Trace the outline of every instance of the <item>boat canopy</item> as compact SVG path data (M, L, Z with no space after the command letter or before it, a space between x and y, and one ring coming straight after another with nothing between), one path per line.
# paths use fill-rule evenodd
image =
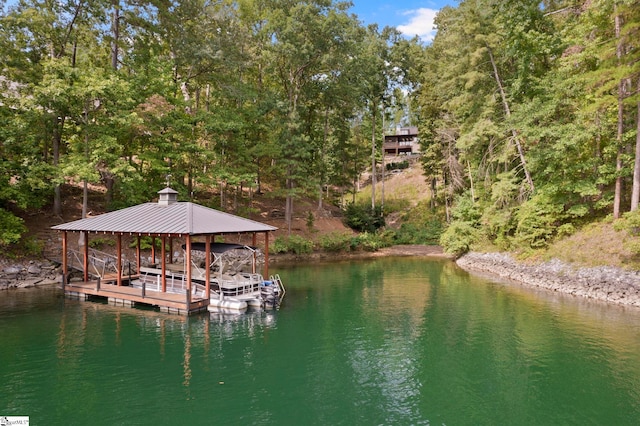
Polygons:
M241 244L212 242L210 245L210 252L219 254L224 253L231 250L238 249L244 249L254 251L256 251L257 248ZM191 242L191 250L206 252L206 243L202 242ZM186 250L186 246L184 243L182 246L183 250Z

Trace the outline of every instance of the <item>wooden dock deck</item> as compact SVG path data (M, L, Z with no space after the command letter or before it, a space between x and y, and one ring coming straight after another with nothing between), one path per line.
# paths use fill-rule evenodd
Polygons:
M84 300L88 300L90 296L94 296L106 298L110 304L125 306L134 306L138 304L158 306L162 312L173 313L187 315L199 312L207 309L209 302L206 298L193 297L187 305L186 294L180 294L154 291L150 290L143 291L142 289L129 286L118 286L114 284L102 282L98 286L98 280L84 282L72 282L65 285L64 288L65 296L72 298L78 298Z

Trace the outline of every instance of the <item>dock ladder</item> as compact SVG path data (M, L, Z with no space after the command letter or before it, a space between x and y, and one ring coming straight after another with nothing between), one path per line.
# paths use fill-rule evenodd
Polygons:
M270 281L277 285L279 290L277 306L278 304L279 306L283 299L286 292L286 290L278 273L274 275L270 276Z

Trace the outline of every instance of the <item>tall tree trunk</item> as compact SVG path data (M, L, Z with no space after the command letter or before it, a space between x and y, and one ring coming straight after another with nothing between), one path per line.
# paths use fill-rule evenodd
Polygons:
M83 116L85 128L84 135L84 148L85 160L89 163L89 145L88 122L88 115L89 101L85 101L84 112ZM82 215L82 219L86 218L88 211L88 182L86 176L83 180L83 192Z
M497 83L507 119L511 116L510 108L506 96L496 64L490 47L486 45L494 73L494 77ZM522 146L517 132L515 129L511 129L512 136L518 152L523 170L525 174L525 178L529 186L532 193L533 193L535 189L533 181L528 169Z
M112 172L108 171L101 172L105 185L106 189L105 198L105 202L108 209L113 201L113 193L114 185L115 181Z
M119 53L120 23L120 0L112 0L113 9L111 19L111 35L112 39L111 46L111 67L114 72L118 71L119 58ZM115 182L113 173L109 169L109 165L105 163L100 171L101 177L106 189L105 194L105 203L108 208L111 205L113 200L113 191Z
M372 128L371 145L371 172L372 180L371 185L372 189L371 198L371 203L372 213L376 212L375 211L375 197L377 180L376 173L376 161L375 157L376 151L376 120L377 104L374 100L372 111Z
M324 123L323 134L323 142L321 152L321 164L323 164L325 159L327 142L328 138L329 128L329 123L328 119L329 113L329 109L327 106L325 109ZM321 181L319 184L319 188L318 211L321 211L323 208L323 186L325 182L326 177L326 173L323 171L321 175L322 176Z
M114 71L117 71L118 67L118 50L120 31L119 32L120 16L120 9L119 0L112 0L113 9L112 13L111 26L112 39L111 46L111 66Z
M292 193L294 186L294 182L289 171L289 176L286 180L286 186L287 192L285 208L285 219L287 226L288 231L288 235L290 235L292 230L293 206L293 197Z
M297 104L300 88L296 77L295 76L296 73L290 70L289 75L289 87L288 91L289 107L287 129L288 137L290 138L289 143L291 143L291 141L297 133L297 123L298 117ZM289 162L287 169L286 183L285 218L289 235L291 235L293 214L293 188L295 188L293 163Z
M637 210L640 202L640 101L638 101L637 106L637 126L635 152L634 172L633 179L633 185L631 201L631 211ZM640 93L640 78L638 78L637 89L638 87L638 93Z
M622 161L623 147L622 147L624 127L623 121L624 117L624 107L623 103L625 87L624 79L621 79L618 86L618 97L617 136L616 138L618 146L616 160L616 175L614 195L613 215L614 219L619 219L621 212L622 188L622 178L621 173L623 166ZM622 57L623 45L621 38L621 17L617 12L617 5L614 5L615 16L614 21L616 38L618 41L616 49L616 54L619 65Z
M381 187L381 214L384 215L385 188L385 153L384 149L385 121L385 113L383 108L382 116L381 121L382 119L382 143L381 172L381 180L382 178Z
M54 127L52 144L53 152L53 157L52 159L54 168L58 168L60 156L60 149L62 141L62 131L64 124L64 117L59 117L55 113L53 120ZM54 188L53 213L58 216L62 216L61 188L61 184L56 184Z
M472 172L469 160L467 158L468 177L469 175L470 184L470 188L471 192L472 202L475 203L475 198L474 184Z
M437 206L437 179L434 177L432 177L430 183L431 198L430 202L430 206L433 211Z

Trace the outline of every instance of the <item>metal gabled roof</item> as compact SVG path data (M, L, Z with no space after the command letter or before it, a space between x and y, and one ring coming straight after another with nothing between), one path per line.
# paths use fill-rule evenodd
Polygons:
M177 202L167 205L161 205L157 203L146 203L88 218L78 220L59 225L53 226L52 229L62 231L73 231L138 234L154 234L158 235L167 234L197 235L260 232L274 231L278 228L190 202Z

